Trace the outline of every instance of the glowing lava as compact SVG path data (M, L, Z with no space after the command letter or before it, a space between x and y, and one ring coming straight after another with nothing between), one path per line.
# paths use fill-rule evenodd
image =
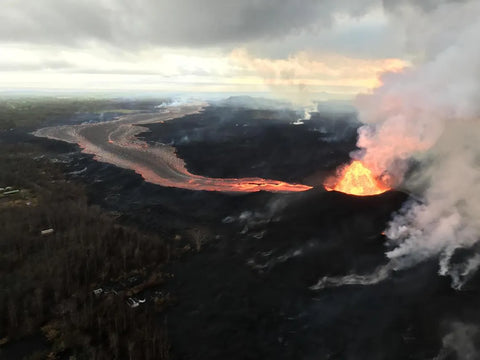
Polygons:
M336 191L359 196L378 195L391 189L374 177L371 171L359 161L353 161L352 163L344 168L336 179L327 181L325 185L326 190L331 191Z
M179 108L173 113L136 114L125 116L114 121L76 125L56 126L37 130L34 135L78 144L84 153L92 154L96 160L112 164L125 169L131 169L142 176L146 181L166 187L174 187L193 190L246 193L251 192L264 191L285 193L307 191L313 187L307 185L287 183L282 181L259 178L212 178L194 174L189 172L183 159L178 157L174 147L163 144L149 144L141 140L136 136L149 130L141 125L147 123L164 122L191 113L200 111L195 107Z

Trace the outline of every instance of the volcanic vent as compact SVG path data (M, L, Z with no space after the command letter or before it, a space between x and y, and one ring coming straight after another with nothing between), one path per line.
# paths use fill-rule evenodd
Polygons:
M350 164L339 169L337 176L327 179L324 185L326 190L331 191L336 191L358 196L366 196L382 194L390 189L382 180L374 175L371 170L367 167L359 160L355 160Z

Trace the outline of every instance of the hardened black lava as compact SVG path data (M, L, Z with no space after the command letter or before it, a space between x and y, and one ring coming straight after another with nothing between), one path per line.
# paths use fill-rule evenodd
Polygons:
M58 143L57 156L65 160L65 168L71 178L86 184L90 202L120 213L122 222L171 237L189 228L204 227L208 232L198 252L195 248L169 264L168 271L174 274L164 289L175 296L177 302L158 317L159 324L167 323L173 359L345 359L349 360L412 359L428 359L443 354L443 359L456 359L454 352L443 349L443 342L455 323L480 325L477 307L480 299L478 277L470 280L467 291L452 291L448 278L438 276L438 262L434 259L406 271L393 272L388 279L375 285L356 285L318 290L310 289L321 277L368 273L388 261L384 254L388 247L383 231L392 215L408 199L406 194L394 191L371 197L357 197L323 190L321 186L303 193L281 194L267 193L233 194L165 188L144 182L137 173L93 160L91 155L80 154L76 148L44 139L28 139L43 144L52 152ZM204 112L168 122L149 126L152 132L141 134L142 139L173 144L191 172L212 177L256 176L319 185L326 175L348 159L349 152L355 149L355 132L358 124L351 115L314 114L304 125L292 125L296 114L288 112L209 107Z

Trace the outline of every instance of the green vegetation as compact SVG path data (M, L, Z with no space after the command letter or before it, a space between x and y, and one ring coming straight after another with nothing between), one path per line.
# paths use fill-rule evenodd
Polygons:
M32 335L40 335L45 339L46 347L35 354L30 355L29 359L53 359L73 356L77 359L167 359L170 353L165 328L158 315L172 299L162 294L133 309L126 304L126 299L148 288L159 288L167 275L162 267L173 253L168 242L156 235L143 233L136 229L117 224L114 219L98 208L88 204L84 189L80 185L68 182L63 177L60 169L39 156L39 150L32 146L19 144L14 146L0 145L0 187L11 186L22 191L0 199L0 359L7 354L9 345ZM140 283L96 296L92 291L107 284L118 284L132 276L140 278ZM42 236L40 231L52 228L55 232Z
M134 111L150 109L166 100L164 99L141 100L129 101L124 99L120 99L65 97L8 97L0 98L0 130L7 130L13 128L30 128L48 124L60 120L70 118L73 114L80 113L111 113L126 114Z

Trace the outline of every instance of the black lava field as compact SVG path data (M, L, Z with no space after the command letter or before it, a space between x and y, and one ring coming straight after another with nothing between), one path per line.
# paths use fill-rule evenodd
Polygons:
M355 149L357 122L353 113L313 113L311 120L293 126L296 116L294 112L209 106L201 112L163 123L144 125L150 129L137 137L150 144L161 143L173 146L191 173L216 178L260 177L313 186L311 190L289 194L262 192L240 194L191 190L163 187L146 182L134 171L95 161L92 155L81 153L77 146L47 139L25 136L24 140L42 144L64 167L72 180L85 184L91 202L119 214L120 221L171 237L187 228L204 227L209 234L200 251L191 251L167 266L175 276L166 285L177 300L158 321L167 323L174 359L318 359L432 359L442 353L442 340L451 330L451 323L478 323L479 279L472 279L466 291L451 290L449 279L438 276L438 263L434 260L404 271L394 273L384 281L374 285L348 285L318 290L309 289L322 277L369 273L386 262L385 252L388 248L382 232L392 215L409 197L400 191L390 191L379 196L357 197L324 190L321 182L341 164L348 161L350 152ZM451 353L445 353L441 359L455 359Z

